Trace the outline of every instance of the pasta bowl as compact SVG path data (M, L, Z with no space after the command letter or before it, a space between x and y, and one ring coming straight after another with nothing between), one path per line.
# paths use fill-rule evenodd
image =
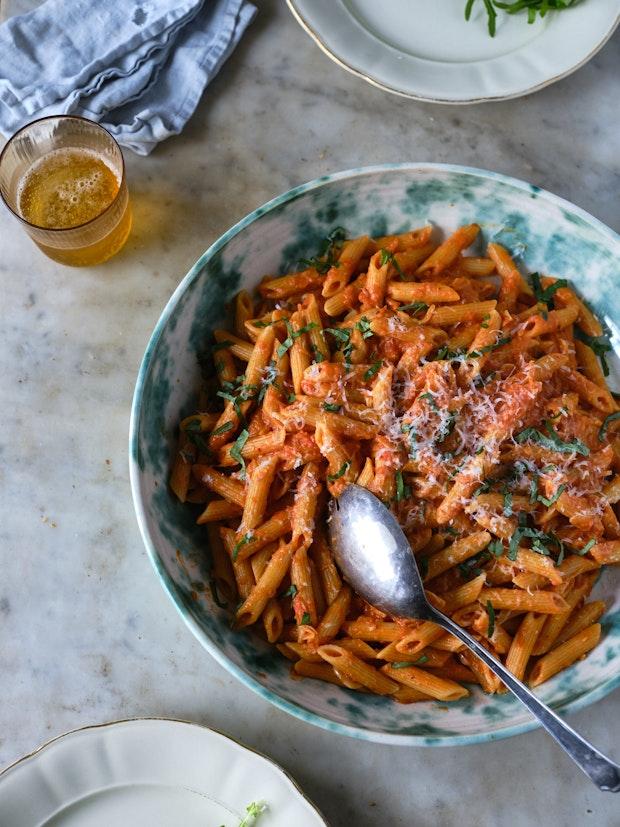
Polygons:
M177 501L167 485L180 419L196 409L196 394L200 379L200 357L212 331L224 321L226 302L241 288L253 289L264 275L290 272L301 258L314 255L322 240L338 224L351 235L395 233L430 222L447 232L475 221L482 227L480 245L494 239L507 247L527 271L539 271L568 278L609 327L614 345L620 346L620 299L616 278L620 254L620 237L579 208L532 185L491 172L449 165L401 164L357 169L326 176L291 190L252 212L215 242L194 265L170 299L149 342L137 380L130 425L130 470L134 504L145 545L159 578L187 625L211 654L246 686L298 718L336 732L387 743L431 746L478 743L524 732L538 725L510 694L488 696L475 688L468 698L449 704L434 702L405 705L308 679L291 681L289 664L276 649L253 634L231 630L229 613L210 587L210 557L205 527L196 525L193 510ZM537 689L543 699L563 714L584 707L605 695L620 683L620 579L613 567L605 570L595 589L596 598L606 600L602 640L588 656ZM614 390L620 386L614 358L610 380Z

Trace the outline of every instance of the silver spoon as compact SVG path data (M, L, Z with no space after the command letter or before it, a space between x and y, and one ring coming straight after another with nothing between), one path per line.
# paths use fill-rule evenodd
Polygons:
M406 537L392 513L370 492L358 485L349 485L333 507L329 528L332 548L336 562L343 576L360 596L374 606L392 615L407 618L429 620L441 626L458 638L476 654L503 682L530 711L580 768L603 791L620 792L620 768L586 741L540 700L497 659L461 627L430 604L426 598L416 561Z

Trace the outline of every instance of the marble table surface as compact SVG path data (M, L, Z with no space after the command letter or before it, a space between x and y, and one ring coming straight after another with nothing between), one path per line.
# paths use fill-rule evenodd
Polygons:
M145 553L133 513L127 467L127 435L131 397L140 360L151 331L169 295L196 258L226 228L262 202L296 184L328 172L366 164L408 160L462 163L518 176L566 197L620 231L620 111L618 104L620 33L580 72L526 99L471 107L436 107L393 97L353 77L330 61L297 26L282 1L265 0L240 47L209 89L183 135L165 142L148 159L126 154L136 227L124 251L105 266L77 271L45 259L4 211L0 211L0 324L2 372L0 458L0 767L49 738L79 725L134 716L171 716L211 725L272 756L293 774L335 827L461 825L618 825L618 798L596 791L541 731L486 745L442 749L402 748L363 743L324 732L287 716L239 684L203 650L181 621L158 582ZM604 750L619 756L618 692L572 718L572 723Z

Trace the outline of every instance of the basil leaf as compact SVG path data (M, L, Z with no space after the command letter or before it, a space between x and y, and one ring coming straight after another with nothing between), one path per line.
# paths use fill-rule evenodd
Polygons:
M495 626L495 612L491 602L487 600L486 605L488 616L488 622L487 637L491 638L494 632Z
M335 481L342 477L348 470L351 464L352 463L348 460L344 462L336 473L331 475L327 474L327 481L331 482Z
M246 477L246 465L241 453L242 450L249 436L249 432L245 429L241 431L230 451L230 456L240 464L242 477Z
M616 411L606 417L602 424L598 434L598 438L601 443L605 440L607 434L607 430L610 423L620 418L620 411Z
M363 378L366 382L376 375L380 369L382 365L382 360L378 360L371 365L365 372L363 375Z

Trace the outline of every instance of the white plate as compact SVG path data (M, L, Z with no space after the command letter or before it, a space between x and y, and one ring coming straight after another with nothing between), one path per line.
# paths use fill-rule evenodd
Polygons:
M194 724L160 719L138 719L75 730L49 742L38 750L9 767L0 776L0 826L5 827L198 827L237 827L250 801L265 801L269 807L258 820L257 827L326 827L326 823L289 777L271 761L217 732Z
M470 22L464 20L465 0L301 0L286 0L298 21L324 51L341 66L386 90L415 99L443 103L471 103L512 98L533 92L573 72L590 59L607 41L620 21L619 0L584 0L576 6L559 13L550 13L529 26L526 14L510 15L498 10L496 37L492 38L487 33L487 19L482 0L476 0Z

